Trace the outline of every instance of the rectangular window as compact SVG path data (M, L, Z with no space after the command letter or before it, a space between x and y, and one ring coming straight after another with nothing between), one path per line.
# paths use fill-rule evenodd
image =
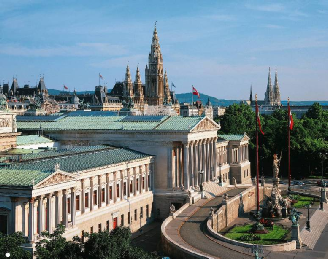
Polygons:
M93 204L95 205L99 204L97 202L98 199L97 198L97 190L94 190L93 193Z
M146 216L148 219L149 215L149 205L146 205Z
M79 211L80 209L80 195L76 195L76 210Z
M130 181L130 187L129 185L130 190L130 193L133 193L133 183L134 182Z
M148 187L150 190L150 174L148 174Z
M71 212L70 199L71 198L67 198L67 202L68 212L69 215Z
M124 226L124 214L121 214L121 226Z
M136 192L140 191L139 190L139 179L137 177L136 182Z
M143 207L140 207L140 218L143 218Z
M102 188L101 193L101 201L104 202L105 202L105 188Z
M123 195L126 196L127 192L127 184L125 181L123 184Z
M109 186L109 199L112 200L112 190L113 192L112 188L113 190L112 186Z
M117 186L116 190L117 188L116 192L117 190L117 198L121 197L120 196L120 190L119 186L120 188L119 184L118 182Z
M94 233L93 232L93 225L90 229L90 234Z
M101 232L102 229L101 224L102 223L98 224L98 232Z
M88 208L89 206L89 193L87 193L89 192L85 193L85 207Z
M145 189L145 177L143 175L142 180L142 189Z
M106 223L106 230L109 231L109 220L107 220Z
M131 224L131 219L130 212L128 212L128 224Z
M137 221L137 209L135 209L134 214L134 220Z

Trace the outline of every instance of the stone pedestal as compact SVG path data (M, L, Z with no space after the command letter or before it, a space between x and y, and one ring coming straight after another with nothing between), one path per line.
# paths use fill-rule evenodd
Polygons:
M291 239L296 241L296 248L299 249L302 247L302 241L300 235L299 224L295 225L292 225Z

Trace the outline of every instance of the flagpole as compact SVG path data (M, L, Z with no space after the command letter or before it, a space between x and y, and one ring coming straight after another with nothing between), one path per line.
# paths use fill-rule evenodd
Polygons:
M257 93L255 96L256 114L255 118L256 130L256 183L257 189L256 187L257 193L257 213L259 213L259 157L258 152L259 154L258 136L258 124L257 120L258 112L257 97Z
M99 81L99 87L100 85L100 72L98 77Z
M290 111L289 96L288 99L288 188L290 191L291 181L291 168L290 151L290 122L291 124L290 119Z
M192 101L191 105L192 111L192 116L194 116L193 111L193 84L192 87L192 93L191 91L192 95Z

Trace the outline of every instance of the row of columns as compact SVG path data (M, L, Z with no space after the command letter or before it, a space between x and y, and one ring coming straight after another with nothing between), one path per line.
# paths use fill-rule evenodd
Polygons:
M190 141L186 143L175 143L174 148L170 148L171 152L171 156L169 158L170 168L171 174L169 174L168 183L168 187L172 188L176 187L181 188L183 187L186 190L193 185L193 187L198 186L204 182L209 181L216 177L216 168L217 160L216 143L217 137L212 137L214 138L210 138L199 140ZM201 177L200 172L204 172Z
M63 224L67 229L68 225L68 197L70 196L70 206L71 223L73 227L76 222L76 191L74 187L71 188L44 195L39 196L35 199L34 197L29 199L29 205L28 228L28 235L29 241L33 242L36 231L37 230L38 234L46 230L50 233L52 233L54 227L53 224L53 212L52 197L55 196L55 216L54 220L55 224L55 228L59 224ZM46 198L46 207L44 207L44 198ZM37 213L35 213L35 207L37 203ZM44 219L45 219L47 224L44 224ZM35 221L35 215L38 218ZM38 224L36 227L35 223ZM46 225L46 228L43 227Z

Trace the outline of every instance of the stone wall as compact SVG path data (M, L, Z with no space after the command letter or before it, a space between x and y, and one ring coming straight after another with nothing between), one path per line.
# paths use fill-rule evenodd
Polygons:
M213 219L213 228L218 232L228 226L236 219L241 216L245 213L249 211L256 206L256 187L252 186L238 195L232 198L227 200L218 211L214 214ZM259 197L261 202L263 199L263 194L269 196L271 195L271 187L262 187L262 185L259 189Z

